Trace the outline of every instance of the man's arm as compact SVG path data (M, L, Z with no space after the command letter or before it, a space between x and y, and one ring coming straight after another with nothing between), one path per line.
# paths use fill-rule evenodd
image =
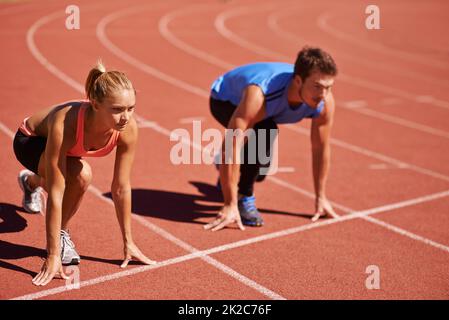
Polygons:
M317 220L322 214L328 214L334 217L337 216L326 196L326 183L329 171L331 154L330 143L330 139L335 110L335 102L332 93L329 93L325 100L325 106L320 116L312 120L311 133L311 137L313 168L313 173L315 192L316 197L315 204L316 212L313 221Z
M239 135L236 139L232 141L232 149L226 150L226 145L225 141L223 142L222 153L222 163L220 166L220 178L224 200L224 206L220 212L218 218L211 223L205 226L205 229L212 229L212 231L217 231L232 223L237 222L240 229L244 230L240 217L237 205L238 201L238 182L240 174L240 160L239 162L240 151L244 143L244 139L243 135ZM231 118L227 128L229 130L241 130L241 132L253 127L256 123L264 119L265 115L264 98L262 90L257 85L250 85L245 90L239 105ZM226 154L232 150L232 154Z

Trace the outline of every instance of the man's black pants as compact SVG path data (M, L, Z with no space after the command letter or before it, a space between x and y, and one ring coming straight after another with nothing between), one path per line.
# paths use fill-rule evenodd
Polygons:
M274 137L271 133L274 128L277 135L278 125L270 118L257 122L253 128L255 132L255 136L248 138L250 139L254 138L257 141L247 141L244 146L244 153L243 162L240 166L240 177L238 187L238 193L247 196L252 196L253 194L254 183L257 181L262 181L266 176L260 174L260 169L264 167L267 171L271 162ZM228 101L221 101L210 97L210 109L212 114L217 121L226 128L237 106ZM266 157L270 157L268 163L261 163L258 155L259 153L259 140L264 137L266 139L265 144ZM248 146L253 144L256 148L248 148ZM256 155L250 154L248 149L252 152L256 152ZM265 130L264 136L261 134L261 130Z

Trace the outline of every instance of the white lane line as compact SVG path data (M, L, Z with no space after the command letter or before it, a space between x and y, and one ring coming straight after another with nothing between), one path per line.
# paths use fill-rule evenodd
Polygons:
M382 212L395 210L401 208L431 201L449 196L449 190L445 191L423 196L416 198L382 206L358 212L334 202L331 203L336 208L350 214L331 220L339 220L349 216L350 217L356 216L362 219L375 224L386 229L411 239L442 250L449 253L449 247L406 230L373 217L366 217L369 215ZM297 187L293 185L280 180L274 177L267 177L271 181L282 186L298 192L310 198L314 198L314 194L305 192Z
M359 113L389 122L413 129L417 130L444 138L449 138L449 132L438 129L425 125L421 124L395 116L391 115L368 108L368 103L363 100L356 100L352 101L341 102L337 104L358 113Z
M250 12L252 13L255 11L254 8L246 7L240 7L240 8L228 10L221 13L217 16L214 22L214 25L217 31L224 37L228 39L242 47L261 55L266 56L275 60L282 59L280 60L290 61L292 57L288 57L280 54L265 47L257 45L241 37L237 36L230 30L226 27L225 22L229 18ZM265 9L263 7L259 7L256 11L262 11Z
M278 185L287 189L289 189L306 197L311 199L315 199L315 194L312 192L299 187L284 180L278 178L274 176L268 176L266 179L273 183ZM353 210L345 206L340 204L333 201L330 201L333 207L347 213L349 212L353 212L356 210Z
M374 158L393 165L399 168L404 169L408 169L429 176L442 180L449 182L449 176L440 173L421 167L413 165L391 157L386 156L386 155L363 148L353 145L339 139L331 138L331 142L332 144L357 153L366 155L368 157ZM309 136L310 134L308 130L299 126L285 125L290 129L304 135Z
M415 122L381 112L366 108L353 108L352 111L362 114L388 122L406 127L424 132L430 134L444 138L449 139L449 132L425 125L421 124Z
M194 121L199 121L203 122L207 119L205 117L201 116L198 116L194 117L180 118L178 122L182 124L190 124Z
M170 83L191 93L200 96L208 98L208 92L202 89L168 75L155 68L143 63L134 57L130 55L113 44L106 35L105 26L112 21L129 14L140 12L144 7L134 7L130 9L118 11L103 18L96 27L96 34L101 43L114 54L125 60L129 64L165 82Z
M171 44L196 57L213 65L219 66L225 69L230 69L236 66L226 62L201 50L185 44L185 43L173 35L169 29L169 25L172 20L187 13L196 12L200 12L206 9L210 9L211 5L200 5L198 6L190 6L187 10L185 8L171 12L163 16L159 21L158 25L159 31L164 38L168 40Z
M283 230L222 245L208 249L169 259L160 262L156 265L148 266L143 266L84 281L80 282L80 288L118 279L136 274L182 262L226 251L261 242L307 231L359 218L366 218L376 224L382 225L384 221L380 221L370 216L378 213L390 211L414 205L419 203L423 203L449 196L449 190L430 195L384 206L356 212L333 219L320 220L320 221ZM68 291L73 290L70 286L61 286L56 288L46 290L13 298L13 300L25 300L36 299ZM412 234L412 237L417 237L417 240L447 252L449 252L449 247L440 244L435 242ZM403 234L404 230L387 224L386 229L397 228L393 231ZM411 236L406 232L402 235Z
M291 57L289 57L249 41L239 36L226 27L225 23L229 18L248 13L252 13L254 11L249 7L243 7L241 8L233 9L223 12L217 16L214 24L217 30L222 36L248 50L275 60L291 61ZM416 102L416 96L408 92L365 79L360 78L343 73L339 73L339 80L371 90L399 97L407 100ZM449 106L445 106L445 101L436 100L438 101L431 100L430 104L440 107L449 108Z
M227 70L237 66L213 56L206 52L202 51L179 39L169 30L169 23L176 17L178 17L182 14L186 14L181 9L168 14L162 17L159 22L159 29L162 35L173 45L199 59ZM449 182L449 177L440 173L403 162L401 161L367 149L359 147L341 140L333 139L330 141L335 145L352 151L358 153L381 160L394 165L400 168L408 168L411 170L440 179L444 180ZM307 130L306 133L303 128L291 125L288 125L287 128L297 132L309 134ZM360 108L363 101L360 101L357 104ZM190 8L187 12L190 12L194 9ZM204 95L208 94L205 90ZM419 126L418 124L415 129ZM360 111L356 109L355 111Z
M374 170L387 170L393 167L386 165L388 164L382 163L378 163L376 164L370 164L368 167L369 169Z
M422 96L417 96L416 95L415 100L420 103L425 103L432 104L445 108L449 108L449 102L440 100L432 96L426 95L420 95Z
M30 28L27 33L27 43L31 53L46 69L55 75L61 80L73 88L80 93L84 92L83 86L60 70L48 61L40 52L34 42L34 35L39 28L61 15L59 11L58 12L48 15L40 19L34 24ZM280 300L284 300L285 298L239 273L218 261L210 257L201 257L201 259L242 283L271 299ZM166 239L190 252L195 252L199 250L185 242L177 238L173 235L163 229L158 227L147 220L137 215L132 214L133 219L155 232ZM113 201L107 201L100 191L93 186L89 186L89 190L100 199L104 200L113 206ZM152 122L152 129L162 134L170 136L168 129L163 128ZM149 121L140 116L136 116L140 123L148 124ZM185 87L187 90L189 87Z
M364 66L370 69L380 70L402 76L406 76L411 79L415 80L426 81L434 85L447 87L449 85L449 81L439 78L434 77L402 67L398 67L393 64L380 63L378 60L374 65L372 60L368 60L356 55L351 54L348 52L339 51L339 59L345 59L351 62L355 62ZM287 9L283 9L270 13L267 19L267 24L270 30L271 30L279 37L285 39L298 45L310 43L310 41L303 38L290 31L281 28L278 21L283 20L292 15L297 13L297 6L292 7L287 7ZM300 10L304 12L302 5ZM302 20L300 16L298 20Z
M59 17L64 16L64 11L61 10L49 15L43 17L38 20L31 26L27 32L26 38L26 42L29 49L32 54L38 61L41 65L60 80L76 90L81 93L84 93L84 86L78 82L73 79L69 77L54 65L49 62L42 54L37 48L34 40L34 36L37 30L44 25L53 20Z
M449 253L449 247L445 245L441 244L429 239L413 233L383 221L369 216L365 216L362 218L370 222L378 225L389 230L402 235L408 237L412 239L426 244L442 250Z
M386 106L391 105L395 105L399 104L403 102L403 100L399 98L389 97L387 98L385 98L381 99L380 104Z
M363 108L368 106L367 102L364 100L354 100L352 101L342 102L339 104L346 108L351 109Z
M9 137L12 139L14 139L15 133L12 131L5 125L1 122L0 123L0 130L4 133Z
M371 50L377 51L383 53L392 55L402 60L407 59L416 63L420 63L426 65L441 69L442 68L448 69L449 65L442 61L433 59L426 55L418 55L407 51L399 50L384 46L384 45L378 42L366 41L362 39L358 39L346 33L339 30L334 26L329 25L328 22L332 16L332 12L323 12L317 19L317 24L319 28L335 37L335 38L349 42Z

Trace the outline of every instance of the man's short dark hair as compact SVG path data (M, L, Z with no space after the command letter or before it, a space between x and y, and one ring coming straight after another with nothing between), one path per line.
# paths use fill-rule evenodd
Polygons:
M294 74L300 76L303 81L314 71L318 71L322 73L327 75L336 76L338 72L337 67L331 55L326 52L320 48L316 47L310 47L306 46L299 52L295 63L294 70Z

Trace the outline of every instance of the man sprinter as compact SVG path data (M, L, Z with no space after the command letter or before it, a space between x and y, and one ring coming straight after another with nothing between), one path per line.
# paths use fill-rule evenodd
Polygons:
M273 62L248 64L236 68L219 77L212 85L210 99L210 110L215 119L228 129L245 131L252 128L255 132L255 136L249 139L256 139L255 145L259 147L258 139L266 139L266 151L272 156L272 141L267 133L271 129L278 130L278 124L298 122L305 118L312 118L311 137L316 210L313 221L324 215L337 216L326 196L325 189L330 163L330 134L334 115L335 103L331 88L337 73L337 67L332 57L320 48L304 47L298 54L295 64ZM220 185L224 199L224 205L214 221L205 225L205 229L214 231L219 230L232 223L237 223L240 229L245 230L243 225L256 226L263 226L263 220L255 204L254 185L256 181L262 181L266 175L261 174L261 169L265 169L269 164L263 164L257 156L255 163L247 160L250 156L249 152L258 152L248 147L249 141L237 138L232 144L230 150L226 150L223 143L222 161L219 167L220 177ZM236 154L236 150L241 150L244 145L245 157L239 161L225 161ZM265 130L265 138L260 133ZM226 154L232 151L232 155Z

